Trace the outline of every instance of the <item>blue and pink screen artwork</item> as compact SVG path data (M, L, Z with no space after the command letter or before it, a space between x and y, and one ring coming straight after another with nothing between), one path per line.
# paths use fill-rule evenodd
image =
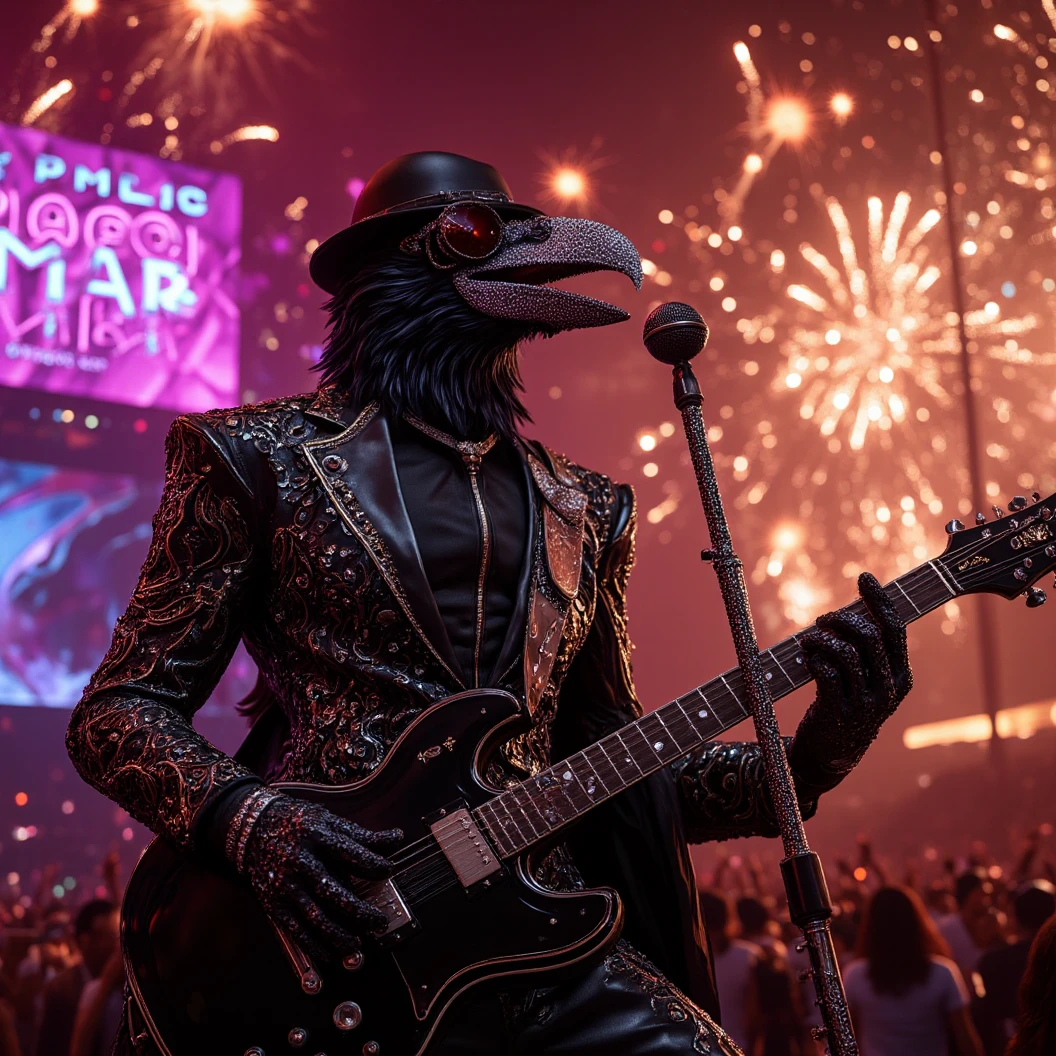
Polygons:
M237 177L99 145L80 143L41 131L0 124L0 384L183 412L238 404L239 311L236 298L241 232L241 183Z
M123 474L64 468L0 458L0 704L72 707L109 646L114 623L126 607L149 547L152 517L161 497L161 482L147 482ZM212 699L214 704L229 706L251 688L256 669L241 648Z

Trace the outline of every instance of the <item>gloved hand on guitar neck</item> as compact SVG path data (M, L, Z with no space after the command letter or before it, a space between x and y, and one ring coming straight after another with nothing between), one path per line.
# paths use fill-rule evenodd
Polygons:
M225 804L214 819L210 843L217 844L222 837L224 856L249 883L272 921L313 959L326 960L359 949L359 936L385 924L385 915L353 893L353 880L383 880L391 874L392 864L379 853L395 845L403 837L401 830L372 831L339 817L318 805L258 785L232 804Z
M857 582L866 613L853 612L851 606L819 617L814 627L799 636L807 666L817 685L816 698L800 722L788 756L800 791L817 794L833 787L859 762L887 718L891 716L912 687L913 679L908 657L906 627L880 583L870 573L863 573Z

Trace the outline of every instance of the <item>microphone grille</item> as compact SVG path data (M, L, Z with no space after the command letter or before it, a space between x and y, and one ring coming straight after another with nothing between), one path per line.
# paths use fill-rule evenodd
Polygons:
M692 359L705 347L709 336L709 329L697 310L684 302L668 302L659 306L647 317L643 329L643 340L649 353L656 359L669 365Z

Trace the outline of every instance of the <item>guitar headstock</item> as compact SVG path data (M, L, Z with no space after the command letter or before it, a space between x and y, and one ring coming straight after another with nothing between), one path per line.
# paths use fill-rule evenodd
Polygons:
M1010 599L1026 593L1028 606L1035 607L1045 602L1045 593L1033 586L1042 577L1056 569L1056 494L1044 499L1035 491L1030 502L1024 496L1016 496L1009 503L1007 515L998 507L992 507L996 519L987 521L983 514L977 514L975 526L966 527L957 519L945 526L950 537L940 562L963 593L994 593Z

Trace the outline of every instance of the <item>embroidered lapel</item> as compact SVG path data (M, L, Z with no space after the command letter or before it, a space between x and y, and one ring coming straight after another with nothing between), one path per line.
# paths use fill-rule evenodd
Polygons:
M429 584L400 489L387 422L375 402L357 413L340 405L324 388L307 412L342 427L341 432L317 437L303 444L306 457L344 523L368 552L408 620L459 689L465 688L459 666Z
M525 696L529 714L534 714L549 680L558 651L569 606L578 591L581 571L587 496L578 488L560 457L546 452L553 470L532 452L527 451L527 460L533 479L542 498L543 546L548 577L557 589L548 591L540 580L544 570L537 568L529 609L525 641L524 670Z

